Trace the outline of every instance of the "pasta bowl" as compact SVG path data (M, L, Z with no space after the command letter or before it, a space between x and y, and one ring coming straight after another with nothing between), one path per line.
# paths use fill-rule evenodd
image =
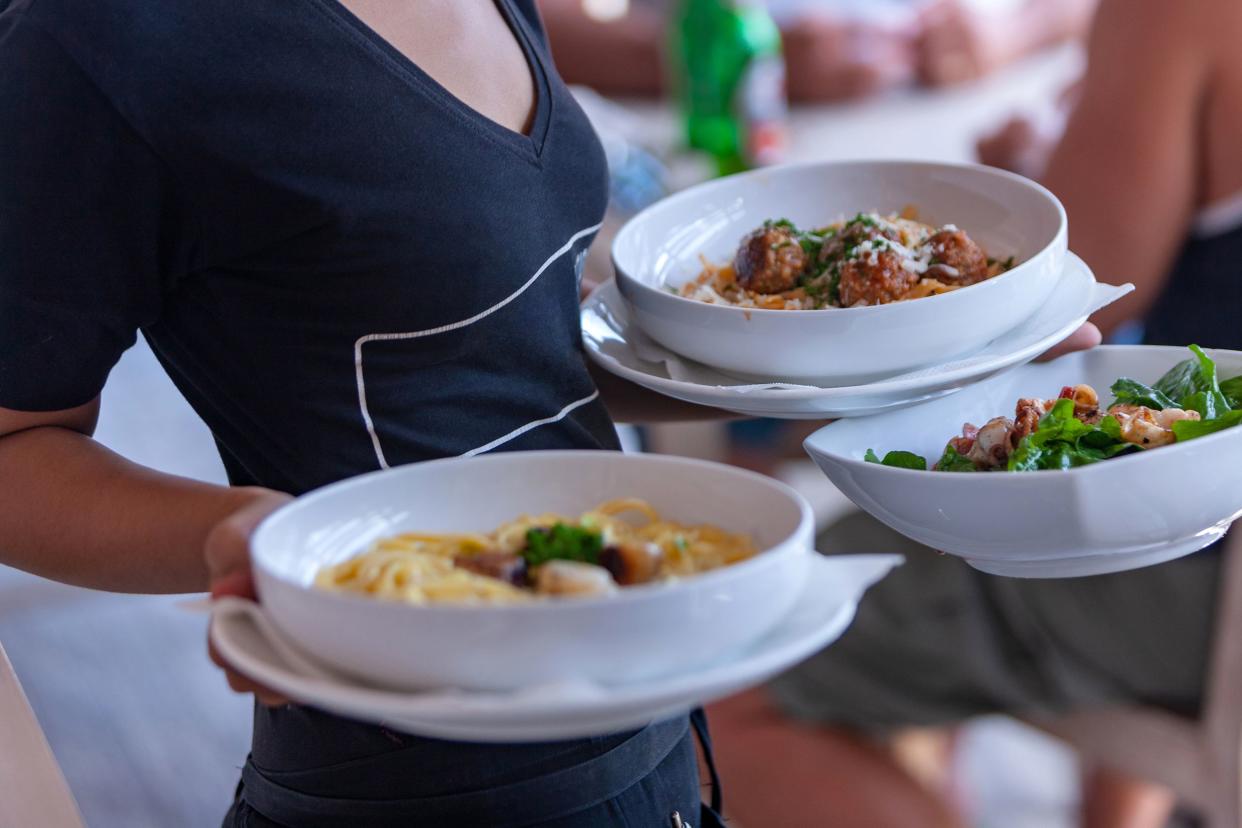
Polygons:
M1049 363L1027 365L943 399L875 417L840 421L817 431L804 442L807 451L832 482L858 506L902 534L939 551L963 557L969 564L988 573L1024 577L1063 577L1109 573L1167 561L1203 548L1221 537L1242 510L1242 427L1066 470L972 473L931 472L891 467L863 461L868 448L882 456L891 450L909 450L933 462L967 421L979 426L996 415L1013 416L1015 402L1022 397L1055 397L1063 386L1085 383L1098 389L1103 406L1110 403L1109 385L1122 376L1150 384L1189 355L1180 347L1110 346L1065 356ZM1224 379L1242 374L1242 352L1207 350Z
M648 336L676 353L745 379L802 381L817 385L856 385L969 355L1030 317L1053 292L1061 276L1067 249L1067 216L1056 197L1036 183L1007 172L980 166L898 161L859 161L804 164L758 170L695 186L647 208L624 225L613 242L612 255L619 291L629 304L634 321ZM702 271L704 261L719 264L731 261L741 238L768 220L787 218L800 227L819 227L860 212L895 213L907 205L916 206L921 220L934 225L956 224L995 258L1015 257L1016 266L1001 275L948 293L875 306L808 310L772 310L706 303L674 294Z
M693 670L746 647L770 630L795 604L810 556L814 520L802 496L777 481L729 466L676 457L587 451L505 453L419 463L364 475L319 489L276 511L261 524L252 538L252 563L262 608L272 623L306 657L360 681L396 689L460 688L506 690L577 681L612 684ZM760 552L745 561L674 581L627 587L605 597L543 598L517 604L413 604L318 588L313 583L320 569L352 557L381 538L412 531L435 533L488 531L521 515L553 513L574 516L617 496L643 498L669 519L685 524L709 524L751 536Z

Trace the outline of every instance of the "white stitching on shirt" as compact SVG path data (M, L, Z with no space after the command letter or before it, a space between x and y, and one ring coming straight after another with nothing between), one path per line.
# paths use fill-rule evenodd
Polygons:
M512 440L537 427L559 421L576 409L593 401L599 397L599 391L597 390L591 394L569 404L554 416L530 422L501 437L494 440L484 445L463 453L461 457L470 457L484 453Z
M533 285L552 263L569 251L577 241L599 230L603 223L598 223L573 234L565 244L551 255L522 286L498 303L466 319L433 328L418 331L395 333L379 333L364 335L355 342L354 357L356 380L360 410L364 424L370 437L380 468L385 469L389 468L367 404L362 351L365 344L376 341L390 341L422 338L448 332L472 325L501 309L516 299ZM554 416L550 418L533 421L496 440L468 452L464 456L471 456L492 449L536 427L558 421L575 409L594 400L599 395L597 391L590 396L571 403Z

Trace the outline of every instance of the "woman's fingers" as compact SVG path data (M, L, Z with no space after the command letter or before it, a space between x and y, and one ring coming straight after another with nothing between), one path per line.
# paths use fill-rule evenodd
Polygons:
M228 685L235 693L253 693L260 702L266 706L273 707L289 704L290 700L279 693L250 679L230 666L228 662L223 658L209 640L208 645L208 653L211 660L224 671Z
M204 553L210 575L210 590L213 598L232 596L253 600L256 596L250 564L249 549L250 536L263 518L292 499L286 494L254 488L254 499L215 526L205 542ZM211 660L225 672L229 686L237 693L253 693L261 703L270 706L277 706L289 703L287 698L241 674L223 659L209 640L208 653Z
M1088 350L1100 344L1102 340L1102 335L1100 331L1093 323L1087 322L1067 338L1043 354L1038 361L1048 361L1065 354L1077 351Z
M213 596L220 594L230 594L253 597L253 589L244 582L233 580L238 573L244 573L245 579L249 580L249 539L254 530L266 516L292 499L289 495L264 489L255 489L254 499L216 525L206 539L204 553L211 580ZM228 592L221 591L226 584L234 591Z

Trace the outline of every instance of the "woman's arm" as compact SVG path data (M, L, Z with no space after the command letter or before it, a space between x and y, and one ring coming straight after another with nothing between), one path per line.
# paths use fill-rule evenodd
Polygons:
M1069 216L1070 244L1106 282L1134 282L1135 298L1108 306L1094 318L1106 334L1127 320L1142 316L1159 295L1176 253L1186 237L1200 188L1200 117L1211 61L1205 33L1211 28L1210 2L1198 0L1172 6L1159 0L1103 0L1089 41L1089 64L1080 99L1042 180L1063 201Z
M259 488L225 488L158 472L125 460L91 438L99 409L98 399L81 407L58 412L36 413L0 409L0 477L4 482L0 516L0 563L72 584L123 592L187 592L207 590L210 581L204 551L212 531L236 512L259 503L275 507L287 497Z

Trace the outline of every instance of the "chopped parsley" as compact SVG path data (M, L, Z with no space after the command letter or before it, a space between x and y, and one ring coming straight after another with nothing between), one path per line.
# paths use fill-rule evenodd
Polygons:
M537 566L553 560L565 560L597 564L603 547L603 538L601 533L557 521L552 527L537 527L526 530L526 545L520 553L529 567Z

